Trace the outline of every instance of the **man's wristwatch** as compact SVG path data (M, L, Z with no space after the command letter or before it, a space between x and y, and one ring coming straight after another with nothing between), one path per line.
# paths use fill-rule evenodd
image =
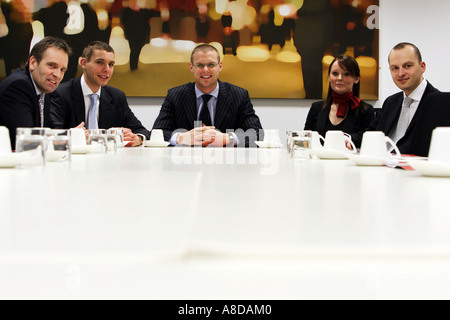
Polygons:
M231 133L227 133L227 134L229 137L229 144L228 142L227 146L234 146L235 144L235 138L233 134Z

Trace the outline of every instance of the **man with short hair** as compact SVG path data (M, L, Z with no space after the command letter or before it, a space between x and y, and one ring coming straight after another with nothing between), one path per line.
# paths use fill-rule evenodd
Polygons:
M223 66L218 50L214 46L207 44L200 44L192 51L189 67L194 76L195 82L176 87L169 90L158 116L152 129L163 129L165 140L174 145L197 146L255 146L254 142L258 140L262 127L259 119L255 112L247 90L219 80L218 78Z
M52 96L52 118L56 128L86 127L88 129L108 129L114 127L121 127L124 131L124 141L132 141L126 146L141 146L142 141L149 138L150 133L135 116L128 105L125 94L120 90L107 85L113 74L115 62L115 54L113 49L109 44L99 41L94 41L87 45L84 50L80 62L83 72L82 77L63 83Z
M35 45L31 51L24 70L18 69L4 80L0 85L0 124L9 128L12 149L15 145L16 128L21 127L53 127L50 116L50 100L48 94L54 91L58 86L67 70L68 60L71 50L65 41L54 37L46 37Z
M376 124L376 130L382 131L392 139L397 145L401 153L406 154L414 154L423 156L427 156L430 140L424 136L419 136L416 132L430 132L434 129L431 125L432 121L427 121L427 126L421 121L425 112L429 116L433 117L432 107L426 98L430 93L440 92L424 79L423 75L426 70L426 64L422 61L422 57L420 51L414 44L403 42L396 45L391 51L389 55L389 66L392 78L397 87L403 91L386 98Z

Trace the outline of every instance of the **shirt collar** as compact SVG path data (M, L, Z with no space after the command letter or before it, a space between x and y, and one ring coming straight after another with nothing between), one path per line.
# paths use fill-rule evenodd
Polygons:
M428 83L427 80L424 79L421 83L409 96L409 98L413 99L415 101L420 101L426 89ZM407 96L405 95L407 94L403 93L404 98Z
M219 85L217 82L217 85L215 89L210 93L208 93L217 99L218 97L219 89ZM198 99L203 95L205 94L198 89L196 85L195 84L195 88L196 98Z
M81 86L83 94L84 97L89 96L92 94L97 94L99 97L100 99L101 93L101 86L97 92L94 92L90 89L85 80L84 75L82 75L81 78Z
M34 86L36 93L36 95L40 95L42 93L37 86L35 82L31 73L31 72L28 71L30 75L30 77Z

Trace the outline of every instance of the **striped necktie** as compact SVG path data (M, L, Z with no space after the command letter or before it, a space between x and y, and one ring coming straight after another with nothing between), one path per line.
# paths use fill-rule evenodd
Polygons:
M208 107L208 103L209 101L212 97L212 95L206 94L205 94L201 96L203 100L203 104L202 109L200 114L200 118L199 120L206 126L211 126L212 124L212 122L210 114Z

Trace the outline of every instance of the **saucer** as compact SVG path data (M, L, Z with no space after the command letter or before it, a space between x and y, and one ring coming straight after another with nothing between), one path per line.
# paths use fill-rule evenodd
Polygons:
M386 160L386 159L368 156L357 154L347 154L348 158L353 161L356 165L361 166L381 166L385 164Z
M419 172L422 176L433 177L450 177L450 164L435 162L427 160L413 159L408 159L407 161L411 166L415 170Z
M277 142L261 141L255 141L255 144L260 148L281 148L282 146L282 144Z
M128 144L132 142L133 141L124 141L122 142L118 142L117 145L118 148L123 148L127 146Z
M72 154L86 154L91 152L95 149L95 145L83 145L81 146L72 146L72 151L71 149Z
M163 148L169 146L170 144L170 142L164 141L158 141L146 140L148 141L144 141L143 144L146 147L159 147Z
M312 150L311 148L311 153L321 159L348 159L348 157L349 153L346 153L338 151L322 148L313 148Z
M0 168L13 168L19 165L19 158L17 154L11 153L8 153L4 154L0 154Z

